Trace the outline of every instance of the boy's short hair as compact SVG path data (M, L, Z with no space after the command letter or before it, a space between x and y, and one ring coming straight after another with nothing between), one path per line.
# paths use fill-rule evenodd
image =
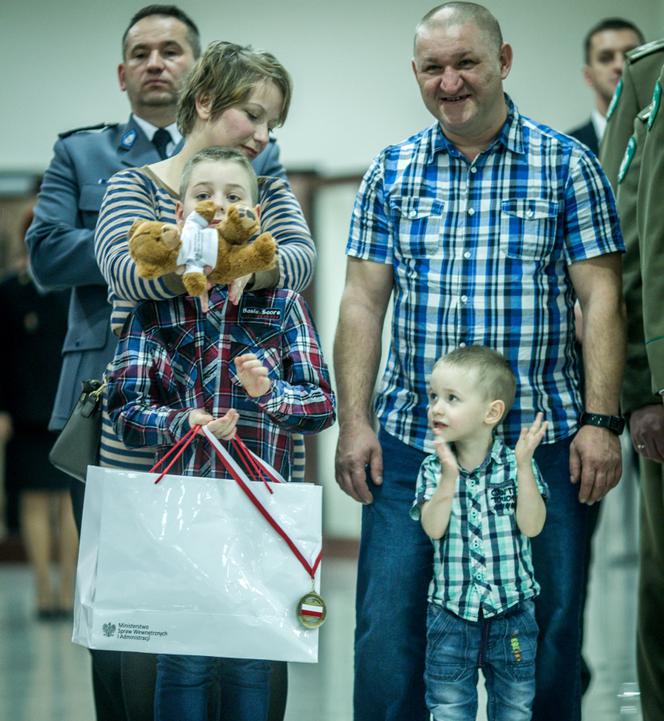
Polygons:
M245 155L238 151L232 148L216 146L211 146L198 152L187 162L182 171L180 183L180 200L183 200L190 183L193 169L198 163L205 161L217 161L232 162L244 169L250 181L251 202L255 205L258 201L258 190L257 177L253 167Z
M457 348L439 359L434 366L434 370L440 363L464 369L469 369L477 371L480 389L484 392L488 400L502 400L505 405L504 417L510 410L515 398L517 381L514 373L508 362L502 354L485 346L473 345Z
M255 50L250 46L243 46L228 42L217 41L210 44L190 72L183 86L178 102L176 118L178 127L183 136L188 136L193 129L198 116L196 101L204 100L210 104L210 117L213 121L229 108L245 102L258 84L265 82L273 82L280 91L283 99L278 121L281 126L286 120L292 96L292 81L287 71L271 53Z

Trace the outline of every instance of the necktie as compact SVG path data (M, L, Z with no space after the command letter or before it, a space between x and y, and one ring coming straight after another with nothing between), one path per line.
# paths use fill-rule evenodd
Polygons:
M152 142L156 148L161 159L168 158L167 149L168 144L172 141L169 131L164 128L160 128L153 134Z

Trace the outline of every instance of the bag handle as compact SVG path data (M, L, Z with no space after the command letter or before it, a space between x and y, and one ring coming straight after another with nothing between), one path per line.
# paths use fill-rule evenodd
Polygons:
M158 460L148 472L153 473L160 466L176 451L178 451L166 468L161 472L159 476L153 483L157 485L184 452L191 442L201 427L200 425L194 425L181 439L177 441L167 453L159 460Z
M313 580L322 557L322 548L318 553L312 565L308 562L293 541L251 490L249 486L249 480L244 472L218 440L207 428L203 427L203 432L208 438L221 462L248 498L269 524L286 543L295 556ZM264 461L247 449L243 442L238 439L238 441L266 472L269 467L274 476L280 478L279 474ZM266 482L265 484L269 491L273 493Z

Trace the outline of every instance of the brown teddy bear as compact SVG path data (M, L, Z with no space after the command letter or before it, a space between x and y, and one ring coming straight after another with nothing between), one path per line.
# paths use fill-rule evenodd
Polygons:
M136 264L140 276L147 279L154 279L170 273L182 273L183 284L190 295L201 297L206 305L208 284L227 284L242 276L273 268L276 262L277 244L269 233L262 233L252 243L248 240L259 231L259 222L254 210L238 204L232 204L219 224L207 227L214 219L216 207L213 201L205 200L198 203L182 229L173 224L156 221L137 220L132 225L129 234L129 252ZM192 227L196 229L190 232L217 233L217 250L214 265L204 262L211 259L199 255L183 258L182 253L183 245L182 238Z

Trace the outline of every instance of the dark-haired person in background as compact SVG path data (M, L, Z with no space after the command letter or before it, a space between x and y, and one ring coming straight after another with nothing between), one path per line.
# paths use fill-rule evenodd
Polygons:
M644 43L644 37L639 28L629 21L621 18L607 18L594 25L586 35L584 41L584 57L583 76L588 86L594 91L594 107L587 122L569 131L568 134L581 141L597 155L606 124L606 117L613 95L622 75L626 53Z

